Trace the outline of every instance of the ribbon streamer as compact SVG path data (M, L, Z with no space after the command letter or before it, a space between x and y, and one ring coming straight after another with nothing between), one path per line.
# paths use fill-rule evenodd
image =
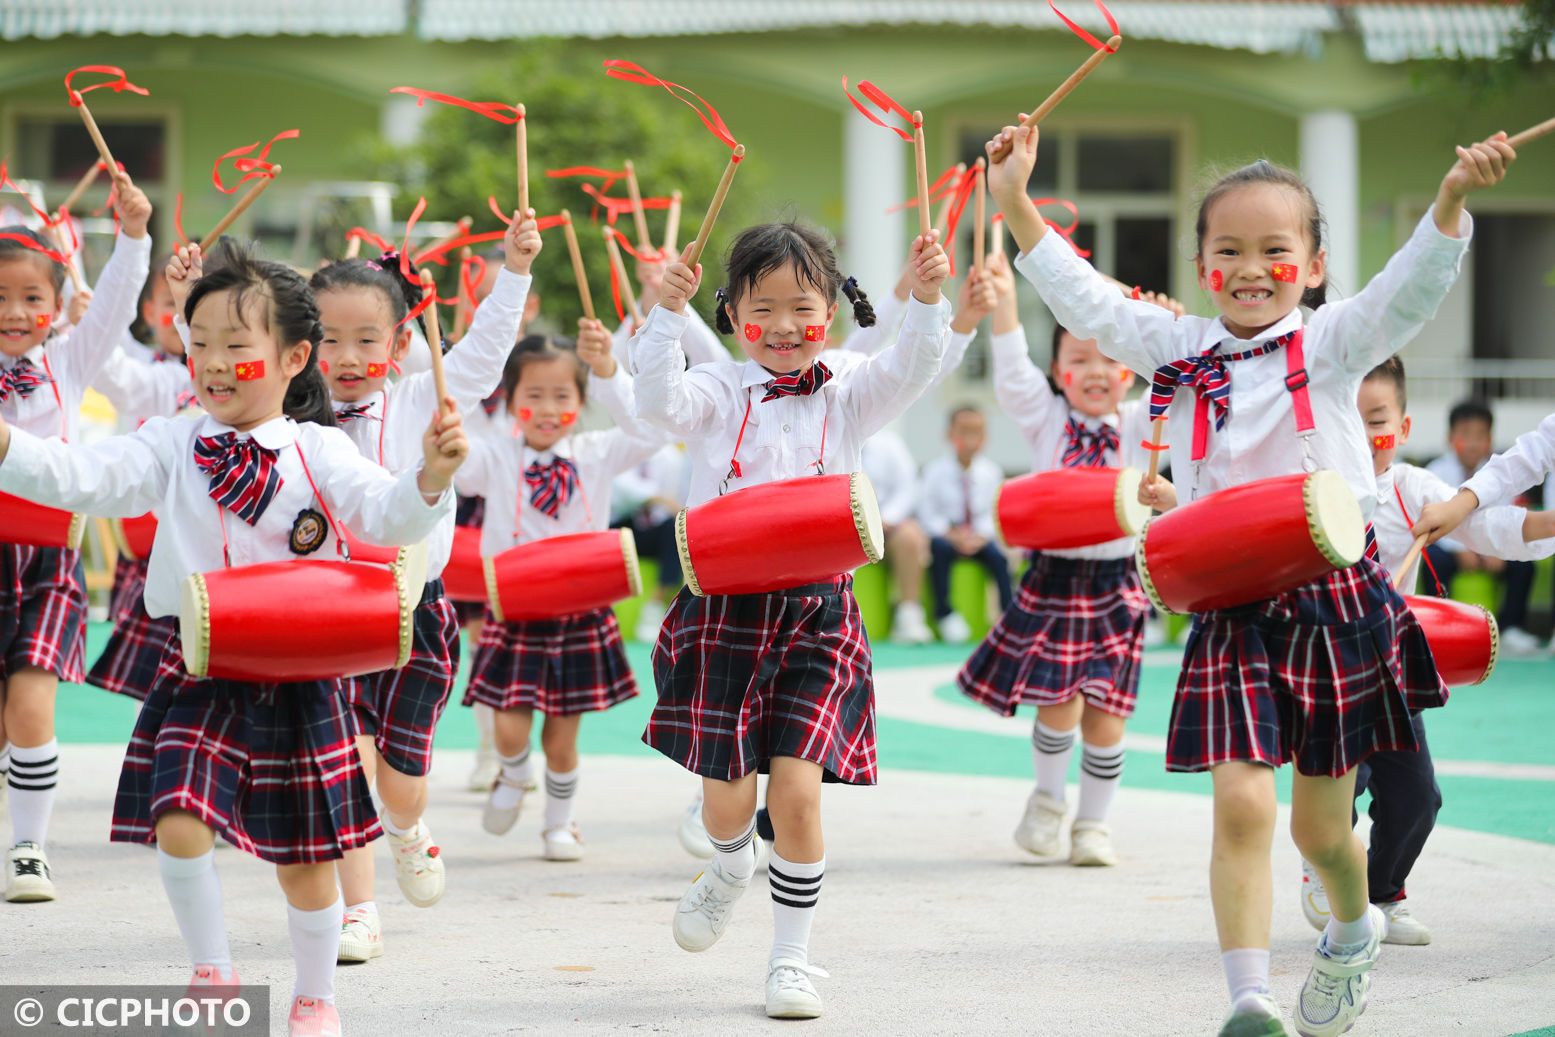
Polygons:
M118 93L127 90L143 96L149 96L149 91L128 81L125 70L116 66L100 65L86 65L74 69L65 76L64 83L71 107L80 107L84 104L83 95L96 89L109 88ZM77 89L71 86L71 82L74 77L83 73L94 73L117 77L109 80Z
M608 76L639 84L661 86L673 96L693 109L706 127L717 138L732 149L738 145L730 130L716 110L701 96L681 85L657 77L638 64L619 60L607 60L602 63Z
M1053 0L1048 0L1050 7L1060 20L1077 36L1097 50L1115 54L1117 48L1109 46L1069 18L1053 4ZM1118 35L1118 22L1101 0L1092 1L1101 12L1108 26L1110 35Z
M602 193L602 189L595 188L592 184L584 184L581 189L595 200L594 210L590 218L597 223L597 211L602 205L606 210L606 221L608 225L614 226L620 214L633 211L631 200L606 195ZM653 210L668 209L672 203L670 198L649 198L639 199L644 210Z
M387 240L373 232L369 231L362 227L358 226L348 231L345 236L347 241L354 239L359 239L375 246L382 252L392 251L392 246Z
M898 115L915 130L921 127L921 122L915 121L911 113L869 81L858 81L857 86L858 91L871 101L883 112L890 112ZM915 133L891 125L866 108L848 90L848 78L844 75L842 79L842 87L845 95L858 111L875 124L890 130L906 142L913 143Z
M43 221L45 228L53 226L56 221L52 215L41 208L32 200L31 196L24 192L8 174L5 158L0 158L0 191L8 187L14 192L23 198L30 209Z
M511 125L517 124L524 116L520 108L498 102L475 102L449 95L407 86L398 86L391 89L390 93L399 93L417 97L417 107L423 107L428 100L464 108L475 112L500 123Z
M944 171L929 187L929 199L930 203L938 202L955 190L959 184L957 177L957 165L953 164ZM917 208L919 202L916 195L906 201L887 209L886 213L891 214Z
M461 266L460 279L462 288L472 309L479 305L475 294L487 271L487 263L484 256L472 255Z
M285 139L295 139L301 135L298 129L283 130L266 142L258 153L250 156L248 153L259 147L259 142L227 152L218 159L213 168L213 182L217 189L225 194L233 194L241 184L255 178L273 178L276 165L267 160L270 150L276 142ZM244 175L230 187L225 186L221 180L220 167L229 158L234 159L233 168Z
M187 247L190 243L182 225L182 214L184 199L183 192L177 192L174 213L174 227L177 238L181 247Z
M27 247L39 252L54 261L63 265L68 264L68 257L58 251L47 248L28 236L9 232L0 232L0 239L16 241Z
M562 169L548 171L545 176L553 178L591 177L603 180L600 190L607 191L613 184L626 176L625 170L613 170L590 166L575 166Z

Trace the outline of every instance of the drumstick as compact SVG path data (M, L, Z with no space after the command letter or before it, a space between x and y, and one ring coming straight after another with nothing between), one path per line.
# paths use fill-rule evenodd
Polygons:
M613 273L620 286L626 305L627 319L635 325L640 322L637 301L627 274L621 254L611 227L601 227Z
M1150 448L1150 458L1145 483L1152 483L1158 476L1160 454L1163 450L1162 442L1166 416L1162 416L1152 420L1152 438Z
M86 171L61 205L64 210L70 210L85 192L94 183L102 168L99 163L93 162Z
M67 272L70 277L74 290L79 293L86 288L83 276L78 266L79 254L71 254L65 264ZM66 247L62 228L56 224L46 224L45 229L61 253L65 252Z
M974 192L975 197L974 248L974 271L980 274L983 270L985 259L985 228L986 224L985 179L985 160L980 157L976 164Z
M469 300L466 295L465 280L468 275L472 253L471 247L467 245L460 250L459 285L456 295L455 323L453 329L453 337L456 342L462 340L469 315Z
M422 290L431 296L431 301L425 310L427 338L431 354L431 367L438 400L437 405L439 417L446 416L447 412L446 398L448 394L444 370L442 342L439 323L435 279L430 271L422 270L421 275Z
M587 277L573 223L569 211L564 209L562 213L564 231L577 283L580 300L586 317L591 320L596 319L592 300L587 281Z
M931 232L925 138L922 124L923 118L921 111L914 111L912 119L916 129L913 136L919 202L920 234L926 236Z
M1114 34L1107 42L1104 48L1096 50L1089 58L1056 89L1021 124L1027 128L1035 127L1087 76L1104 60L1120 46L1122 37ZM1012 142L1004 142L994 151L993 160L1000 161L1007 156L1012 147Z
M1416 538L1403 560L1396 570L1393 585L1395 590L1399 590L1407 576L1419 558L1428 540L1428 534L1422 534Z
M677 241L681 212L682 192L677 189L672 192L668 211L665 235L664 249L668 254L673 255L677 252Z
M640 250L645 253L652 249L646 218L634 165L631 160L627 160L624 166L629 197Z
M79 100L79 95L74 95L78 98L76 106L87 129L93 140L106 169L110 172L110 176L116 179L119 177L118 167L93 117L84 101Z
M1004 254L1004 220L995 218L992 222L992 243L989 251L993 254Z
M712 201L704 217L697 236L687 254L686 265L694 271L705 247L718 214L724 202L739 162L743 159L745 152L744 145L736 145L717 187Z
M526 109L522 103L516 106L517 120L515 124L516 144L516 174L518 194L518 208L520 213L527 213L529 208L529 187L527 169L527 148Z
M967 168L965 163L958 163L951 181L953 188L944 196L939 210L934 219L933 226L934 230L939 233L942 240L948 227L950 211L954 203L957 192L953 186L959 184Z
M1555 118L1550 118L1509 138L1507 143L1516 148L1530 141L1555 131Z
M347 259L356 258L359 256L362 242L362 238L355 236L349 238L344 256Z
M269 186L282 170L282 166L276 165L269 171L270 175L261 177L249 190L213 228L200 243L202 253L208 253L222 235L232 224L258 197Z

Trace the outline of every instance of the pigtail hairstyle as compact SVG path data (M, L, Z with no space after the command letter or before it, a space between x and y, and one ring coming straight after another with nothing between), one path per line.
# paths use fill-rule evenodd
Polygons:
M1325 236L1326 223L1315 197L1306 183L1297 173L1262 159L1221 176L1206 192L1199 206L1196 224L1196 253L1201 255L1207 227L1207 214L1213 204L1231 191L1246 186L1267 184L1289 189L1301 203L1311 250L1314 256L1322 249ZM1300 304L1314 310L1326 303L1326 276L1323 284L1304 290Z
M514 347L505 363L502 381L503 396L510 406L525 366L531 363L570 357L576 366L574 374L581 404L586 402L589 368L577 355L575 342L571 339L561 336L530 334L521 338Z
M715 328L723 334L734 334L731 312L744 294L752 290L760 278L791 263L795 267L800 283L812 287L828 302L836 300L840 291L852 304L854 320L861 327L870 327L876 323L874 309L854 278L844 278L838 266L832 241L820 231L796 221L769 223L750 228L740 234L731 246L725 262L727 287L718 289Z
M327 426L336 426L329 389L318 367L318 351L324 334L315 297L303 276L285 264L255 258L251 252L224 238L217 249L217 266L193 283L185 305L185 321L190 323L198 305L207 295L224 290L232 291L231 304L239 322L245 321L244 304L252 293L269 304L261 308L263 330L270 332L282 348L305 341L311 345L305 367L288 385L283 404L284 414L298 422L308 421Z
M844 281L841 287L842 292L853 303L854 318L857 325L862 328L873 327L876 323L876 317L874 309L863 290L859 286L856 278L850 275Z
M405 321L407 314L422 301L423 291L414 266L410 267L413 279L407 278L399 267L400 252L392 249L373 260L358 258L339 260L321 268L312 275L309 284L315 293L350 287L363 287L377 289L384 297L389 306L395 330ZM417 322L425 333L423 318L418 315Z
M58 248L56 243L38 232L21 225L0 226L0 233L27 238L37 244L38 248L32 248L13 238L0 238L0 261L7 261L26 256L31 257L46 264L50 281L57 297L62 294L66 273L65 266L38 249L54 251Z
M715 291L715 328L720 334L734 335L734 327L729 312L730 305L728 294L725 288L721 286Z

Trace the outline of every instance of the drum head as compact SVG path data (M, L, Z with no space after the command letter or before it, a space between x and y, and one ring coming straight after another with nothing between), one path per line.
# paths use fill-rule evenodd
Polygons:
M186 670L192 677L203 677L207 675L210 643L210 618L208 593L203 575L197 572L187 578L182 589L180 613L180 642Z
M884 546L883 524L876 494L867 475L862 471L851 474L851 496L852 508L862 547L870 562L879 562L883 556Z
M1116 514L1119 525L1127 535L1137 536L1151 516L1151 507L1140 502L1138 492L1144 473L1138 469L1130 467L1123 467L1118 480L1115 501Z
M1498 661L1500 644L1499 625L1493 613L1482 606L1476 606L1483 613L1488 625L1491 642L1489 660L1482 676L1473 683L1476 685L1484 683L1494 671Z
M414 638L414 613L423 595L428 569L428 549L424 541L399 549L396 559L391 568L394 573L400 600L400 611L399 652L394 668L400 668L407 664L413 648Z
M630 589L629 597L635 597L642 593L642 582L639 558L635 543L635 537L631 528L623 527L620 532L622 554Z
M1304 504L1314 545L1334 565L1342 568L1354 565L1362 558L1365 548L1365 523L1358 500L1342 476L1331 470L1321 470L1308 475L1303 487Z

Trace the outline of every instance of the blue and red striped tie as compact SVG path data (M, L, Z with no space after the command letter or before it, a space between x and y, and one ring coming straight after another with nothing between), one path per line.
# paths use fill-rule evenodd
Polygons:
M30 396L36 389L52 380L49 376L37 369L28 358L22 357L14 367L0 373L0 402L4 402L13 392L24 399Z
M382 421L371 413L372 409L371 404L361 404L346 407L333 413L338 424L343 424L356 418L369 417Z
M283 483L275 466L277 452L261 446L250 438L239 439L236 433L229 432L218 436L196 438L194 450L195 464L210 477L208 492L211 498L252 526L260 518Z
M1230 382L1225 364L1270 353L1286 345L1295 333L1291 333L1239 353L1222 355L1217 354L1218 345L1198 356L1187 357L1161 366L1155 370L1150 391L1149 414L1152 421L1166 412L1179 386L1190 385L1201 396L1207 397L1214 410L1216 431L1222 429L1229 413Z
M576 465L570 458L555 457L549 464L542 465L538 462L532 462L525 471L525 481L529 488L531 504L540 512L552 518L556 518L562 505L564 505L578 485L578 475Z
M765 395L761 398L761 402L766 402L786 396L810 395L821 389L833 376L833 372L822 362L817 361L805 371L776 377L764 383Z
M1062 467L1099 467L1104 465L1106 452L1118 450L1120 439L1118 429L1103 422L1097 429L1089 429L1071 414L1066 423L1066 433L1068 437L1068 444L1062 457Z

